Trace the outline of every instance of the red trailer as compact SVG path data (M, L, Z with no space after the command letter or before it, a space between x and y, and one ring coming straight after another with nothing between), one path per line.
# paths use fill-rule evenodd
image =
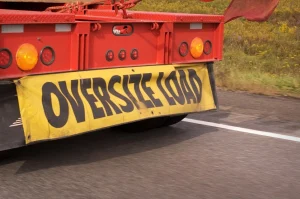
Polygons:
M64 138L105 128L118 126L129 131L141 131L171 125L180 121L190 113L216 110L218 105L214 79L213 63L222 59L224 16L215 15L165 13L128 11L141 0L116 1L102 0L69 3L51 2L46 3L34 2L12 2L6 1L0 2L0 112L0 150L4 150L44 141Z

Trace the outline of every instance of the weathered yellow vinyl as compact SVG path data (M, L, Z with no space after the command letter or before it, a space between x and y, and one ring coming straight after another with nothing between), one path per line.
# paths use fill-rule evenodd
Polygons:
M205 64L198 64L194 65L176 66L171 65L151 66L109 69L75 72L28 76L16 81L19 104L26 141L27 144L32 142L46 140L57 139L99 129L150 118L178 114L205 111L216 108L211 87L207 68Z

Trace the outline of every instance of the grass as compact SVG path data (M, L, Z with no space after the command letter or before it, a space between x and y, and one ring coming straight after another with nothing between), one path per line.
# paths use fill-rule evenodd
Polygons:
M216 63L216 77L218 86L233 90L245 90L256 93L300 96L300 1L288 0L280 0L278 7L268 21L260 23L247 21L241 18L231 22L225 25L224 52L224 60L220 62ZM199 13L204 14L222 14L229 4L230 0L218 0L208 3L202 3L198 0L144 0L134 9L138 10L149 11L172 12Z

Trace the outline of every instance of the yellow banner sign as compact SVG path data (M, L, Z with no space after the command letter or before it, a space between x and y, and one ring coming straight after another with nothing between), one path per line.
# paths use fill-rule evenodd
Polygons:
M197 66L193 65L175 67L171 65L138 67L130 68L108 69L88 71L41 75L24 77L16 82L21 115L27 143L44 140L55 139L135 121L153 117L210 110L216 108L214 102L209 79L208 71L206 65L202 64Z

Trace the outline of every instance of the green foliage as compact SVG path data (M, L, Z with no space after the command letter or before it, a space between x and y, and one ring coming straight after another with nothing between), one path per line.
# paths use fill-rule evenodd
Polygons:
M256 22L249 22L242 18L233 21L225 25L224 52L224 61L217 63L217 77L222 79L220 85L230 87L230 85L240 85L240 88L235 86L235 89L240 89L246 81L239 81L238 78L244 78L248 77L248 82L254 81L256 85L267 86L267 85L282 91L300 92L299 80L300 78L300 1L290 0L280 0L278 7L268 21L260 23ZM230 0L217 0L207 3L200 2L199 0L144 0L134 9L146 11L171 12L209 14L222 14L229 4ZM224 82L231 82L232 84L224 84Z
M216 0L212 2L208 3L203 3L198 0L143 0L142 3L138 4L135 8L137 10L148 11L167 12L186 13L217 14L221 14L225 10L228 5L230 1L231 0Z

